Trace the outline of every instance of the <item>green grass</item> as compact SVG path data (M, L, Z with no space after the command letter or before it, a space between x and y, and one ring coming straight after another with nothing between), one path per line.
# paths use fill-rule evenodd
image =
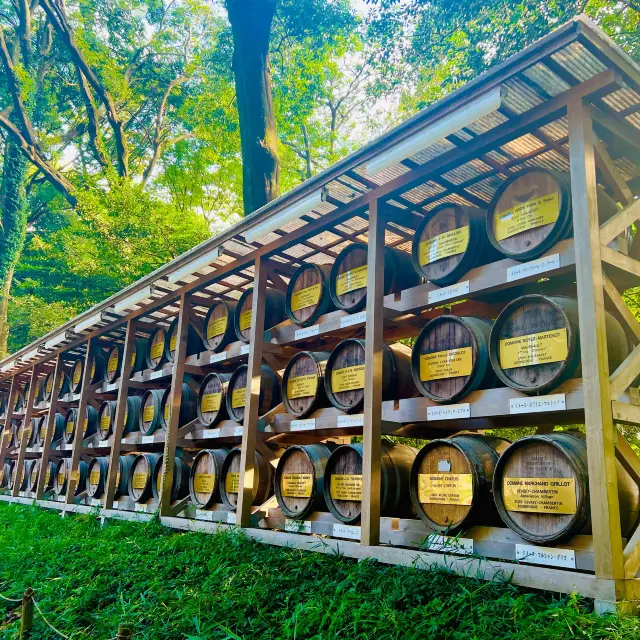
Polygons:
M317 553L302 552L259 544L238 533L203 534L171 532L154 522L147 524L109 522L102 528L94 516L61 517L51 510L0 503L0 594L17 598L29 585L35 590L36 598L49 620L65 634L96 640L112 639L120 622L132 623L136 639L313 638L513 639L552 640L584 638L640 638L640 623L636 620L594 616L587 602L517 589L509 584L494 584L454 576L442 571L392 567ZM14 606L4 602L0 638L16 638L19 622ZM36 615L34 638L57 638Z

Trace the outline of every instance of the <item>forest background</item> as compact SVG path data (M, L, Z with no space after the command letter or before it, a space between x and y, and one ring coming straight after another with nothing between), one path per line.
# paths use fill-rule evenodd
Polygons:
M464 0L69 0L0 0L0 357L14 351L104 299L256 209L580 13L585 13L640 62L640 0ZM628 291L625 297L635 311L640 311L640 292Z

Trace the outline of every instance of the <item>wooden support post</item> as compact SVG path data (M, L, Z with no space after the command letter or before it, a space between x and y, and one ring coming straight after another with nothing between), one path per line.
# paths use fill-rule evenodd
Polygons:
M385 218L380 201L374 200L369 207L369 221L367 271L366 325L365 334L365 365L363 453L361 543L367 545L378 545L380 536L380 510L381 472L380 467L381 447L382 398L383 338L384 260L385 236Z
M255 270L252 303L252 323L250 331L250 345L248 357L247 385L241 451L239 490L236 517L237 524L243 527L248 527L250 523L255 479L254 463L259 413L259 401L261 382L261 368L264 337L265 301L268 273L267 266L259 256L255 262Z
M16 479L12 491L12 497L18 497L25 459L25 452L30 435L31 437L32 427L31 422L37 390L37 377L39 372L39 368L36 364L32 370L28 395L25 399L25 411L22 437L19 445L19 449L17 461Z
M192 310L191 299L189 293L182 293L180 299L180 308L176 333L177 341L174 358L170 391L171 405L171 414L165 437L165 441L163 457L164 465L160 490L160 516L165 517L170 515L171 499L171 494L174 478L174 463L181 404L182 386L184 378L188 333Z
M4 470L4 459L12 438L11 431L11 427L14 414L13 408L14 406L14 397L17 391L18 383L17 375L14 375L11 380L10 391L9 391L6 417L4 423L2 433L2 438L0 441L0 465Z
M21 623L20 628L20 640L28 640L31 636L33 625L33 613L34 609L33 602L33 590L29 587L23 596L22 601Z
M113 424L113 430L111 448L109 458L109 466L105 490L104 509L112 509L116 490L116 479L118 475L122 436L124 430L130 377L133 366L131 361L135 346L137 321L130 319L127 323L123 352L122 362L117 399L116 411Z
M601 260L600 227L598 217L596 176L591 108L580 100L572 102L568 108L571 181L580 331L588 457L589 486L591 507L595 572L598 578L624 579L621 531L616 474L615 443L616 433L612 417L604 305L603 276Z
M85 361L83 370L77 421L72 446L72 451L69 469L70 470L67 485L65 504L73 504L77 484L79 480L79 464L83 441L83 436L87 421L86 416L91 384L91 373L95 357L94 350L98 347L92 338L89 338L86 347Z

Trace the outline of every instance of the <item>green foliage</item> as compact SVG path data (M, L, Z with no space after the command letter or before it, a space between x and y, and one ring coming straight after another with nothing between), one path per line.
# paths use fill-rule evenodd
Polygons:
M239 638L291 639L298 638L386 638L504 640L558 640L583 638L617 640L636 638L640 632L639 620L594 616L587 603L576 597L561 598L522 590L509 585L456 577L443 571L383 566L373 562L356 562L341 557L268 546L253 542L240 533L199 534L171 532L154 522L145 525L110 521L102 528L94 515L61 519L56 512L0 503L0 546L3 550L0 568L0 593L18 598L27 587L34 587L36 600L52 624L76 639L113 637L120 622L132 624L135 638L154 640L184 638L192 640ZM5 616L0 628L3 638L16 637L19 624L13 604L0 601ZM57 638L35 614L34 640Z

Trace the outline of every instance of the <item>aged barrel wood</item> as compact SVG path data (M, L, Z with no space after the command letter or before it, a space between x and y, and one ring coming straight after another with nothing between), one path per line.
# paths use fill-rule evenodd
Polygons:
M98 429L98 412L92 405L87 405L84 419L82 421L82 440L96 433ZM70 408L65 417L64 436L65 442L70 445L73 441L77 430L78 420L78 408Z
M205 317L203 324L203 333L202 337L205 347L214 352L222 351L226 345L237 339L234 323L235 314L237 305L236 301L219 299L215 301L209 308Z
M236 510L238 500L241 451L239 447L231 450L223 461L219 487L220 493L223 504L232 511ZM254 459L254 481L252 505L262 505L273 493L273 467L269 462L260 452L256 451Z
M178 424L179 427L183 426L194 420L197 416L198 395L185 381L182 385L181 403ZM171 415L172 395L169 388L163 396L161 403L161 428L167 431Z
M198 392L197 411L197 415L201 424L206 427L213 427L228 416L226 405L226 395L228 382L231 377L231 374L218 373L214 372L207 375L203 380Z
M128 493L130 498L134 501L140 503L147 502L153 495L153 491L154 471L162 455L158 453L141 453L134 458L128 480Z
M114 428L114 421L116 413L117 402L113 400L109 400L102 403L99 410L98 424L102 440L107 440L113 432ZM127 406L125 411L123 436L139 429L139 416L142 403L142 398L139 396L128 396L126 400Z
M339 520L348 524L356 524L361 518L363 450L362 442L337 447L331 454L326 464L323 491L328 510ZM380 510L381 516L410 517L413 511L409 491L410 472L418 450L406 445L381 442L381 481Z
M134 344L131 359L131 375L133 375L144 370L147 366L147 356L149 348L149 340L146 338L136 338Z
M35 461L32 459L25 459L21 468L20 476L19 480L17 477L18 473L18 463L14 464L12 471L13 476L12 483L12 488L18 483L18 491L23 492L27 490L29 484L31 469Z
M281 394L284 407L289 414L299 418L309 415L318 409L329 405L326 395L324 380L326 363L330 355L330 352L319 352L303 351L294 355L289 362L283 373Z
M244 291L238 301L234 318L234 326L237 338L244 343L248 343L250 339L250 331L252 323L252 314L253 288L250 287ZM285 297L283 293L275 289L267 288L265 292L263 305L265 309L264 329L267 330L285 319Z
M336 258L331 270L330 279L330 292L332 300L337 308L352 313L363 309L366 303L367 269L367 259L368 249L366 244L360 243L354 243L341 251ZM403 251L385 246L384 257L384 295L419 285L420 278L413 268L410 255Z
M116 476L116 483L114 496L116 499L125 496L129 496L129 479L131 475L136 455L130 454L128 455L121 455L119 458L118 472Z
M489 242L486 229L486 211L476 208L455 203L445 203L428 212L416 230L412 246L412 261L416 272L427 280L439 286L446 286L458 282L464 274L472 268L498 260L502 257Z
M109 467L109 458L106 456L101 456L92 459L89 464L88 470L87 493L90 498L96 499L100 498L104 495Z
M53 395L54 372L52 371L46 375L44 381L43 396L44 402L49 402ZM69 376L64 372L61 378L60 389L58 393L58 398L61 398L69 392L71 387L71 381Z
M335 407L348 413L354 413L362 409L364 400L365 342L360 339L347 339L339 343L332 352L326 363L324 384L328 401ZM383 344L383 401L411 397L417 395L411 370L411 349L400 343L389 345Z
M0 475L0 489L10 489L11 487L12 468L13 462L12 460L8 460L3 463L2 468Z
M302 519L314 511L326 511L326 505L324 495L324 481L326 464L332 452L336 447L334 442L292 446L286 449L282 455L276 468L274 485L277 502L285 516L289 518Z
M56 412L54 420L54 429L51 442L53 443L58 441L63 437L65 426L65 416ZM37 445L41 447L44 446L48 421L48 413L43 416L39 426L37 437Z
M173 479L170 497L172 503L189 495L189 479L191 470L188 464L180 457L174 457L174 464ZM161 456L154 470L154 481L152 485L153 496L156 500L160 500L160 495L162 476L164 472L164 456Z
M175 358L175 353L177 345L177 338L178 316L171 323L166 333L165 350L165 358L167 362L173 362ZM190 323L188 328L187 347L186 353L187 357L204 351L204 346L201 338L193 323Z
M145 369L157 370L161 368L167 362L165 345L167 340L167 333L164 327L156 327L151 334L147 343L147 350L145 356Z
M567 379L581 376L580 347L578 313L578 301L572 298L543 296L539 294L529 294L516 299L507 305L497 318L491 331L489 349L492 366L499 379L508 386L526 393L537 394L551 390ZM629 344L623 329L618 321L610 313L604 312L607 332L607 346L610 371L614 371L629 353Z
M139 430L144 435L150 435L162 427L162 402L165 395L169 393L169 389L152 389L145 392L141 401L141 407L139 413Z
M94 354L93 362L91 370L90 384L95 384L104 380L106 373L107 365L105 356L103 350L97 350ZM84 370L85 358L81 357L76 360L71 370L71 392L75 394L80 392L82 384L82 378Z
M304 263L292 275L287 288L285 303L285 311L288 318L295 324L302 326L312 325L322 315L335 309L335 305L332 300L329 285L331 270L330 265L318 265L310 263Z
M27 436L26 447L33 447L36 443L38 430L40 423L44 416L36 418L31 418L30 424L30 428ZM22 434L24 431L24 423L23 421L22 430L19 436L19 443L22 439Z
M228 383L226 398L227 412L231 420L242 423L244 419L244 411L246 400L247 374L248 370L247 365L241 365L232 375ZM261 364L261 381L258 412L261 417L281 402L280 392L281 382L279 377L267 364Z
M0 419L2 419L6 417L7 407L7 393L5 392L0 392Z
M488 346L492 322L483 318L444 315L433 319L426 324L414 343L411 360L413 379L417 388L421 394L437 402L446 403L456 402L474 390L490 388L495 384L495 376L490 362Z
M221 501L220 494L220 479L222 475L222 465L230 450L225 448L205 449L200 451L194 459L191 469L189 484L189 489L192 503L199 509L208 509Z
M122 372L123 356L124 348L122 344L117 344L106 352L105 361L106 362L104 379L106 383L112 383L119 379ZM131 373L133 374L143 370L145 367L145 355L147 348L147 341L138 337L135 341L131 358Z
M54 477L54 493L60 497L65 494L70 476L71 462L71 458L62 458L57 462ZM75 497L86 490L86 484L88 468L88 464L83 460L79 460L78 465L78 479L76 484L74 493Z
M495 466L501 454L508 446L509 442L500 438L473 434L466 434L431 441L418 452L411 471L410 490L411 499L417 514L429 527L437 531L454 533L475 525L495 526L501 522L492 497L492 483Z
M11 434L10 442L10 446L15 448L19 446L19 434L23 424L23 420L18 418L14 418L11 422L10 432Z
M544 545L557 544L565 541L578 533L590 533L591 517L586 441L583 434L576 432L554 432L549 434L525 437L513 443L502 455L495 468L493 484L493 490L496 506L504 523L521 537L536 544ZM640 489L620 463L616 460L616 470L622 534L625 538L637 523L640 512Z
M56 469L56 463L51 460L48 460L43 488L44 492L50 491L53 487L53 482ZM37 488L37 484L41 468L41 459L34 459L34 464L31 468L28 491L34 492Z
M14 393L13 402L13 413L20 413L24 412L25 404L25 400L24 387L17 387Z

